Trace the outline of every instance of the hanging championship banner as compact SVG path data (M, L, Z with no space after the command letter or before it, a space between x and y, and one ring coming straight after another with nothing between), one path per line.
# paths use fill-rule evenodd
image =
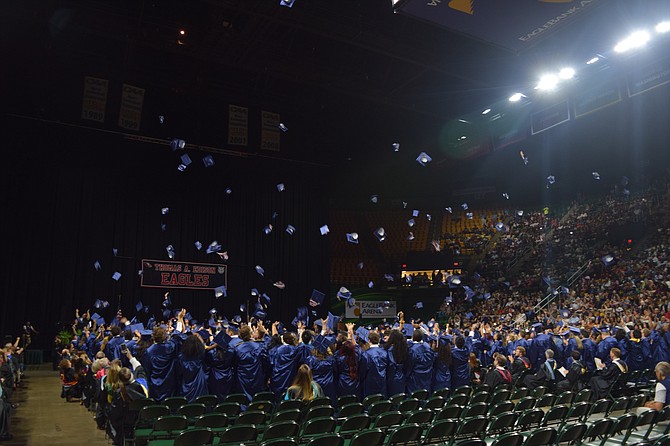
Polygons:
M81 119L91 120L98 122L104 122L105 115L109 80L85 76L83 96Z
M616 80L600 82L591 88L583 91L573 99L575 116L577 118L587 115L593 112L615 104L621 101L621 92Z
M143 101L145 90L141 88L135 87L127 84L123 84L121 102L118 125L125 129L136 131L140 130L141 117L143 105Z
M533 135L542 132L566 122L570 119L569 109L567 99L558 103L535 112L531 116L531 134Z
M272 112L262 111L261 134L261 149L265 150L280 151L280 131L279 127L280 121L280 115Z
M629 74L628 79L628 92L630 97L632 97L670 82L670 59L663 59L637 69Z
M375 319L386 318L392 318L396 317L397 311L396 301L361 301L357 300L353 306L345 305L345 318L371 318Z
M227 266L219 264L210 264L157 260L143 259L142 264L141 287L169 288L190 289L201 289L205 290L214 289L221 286L227 286Z
M229 104L229 114L228 137L228 145L237 145L248 146L248 108Z

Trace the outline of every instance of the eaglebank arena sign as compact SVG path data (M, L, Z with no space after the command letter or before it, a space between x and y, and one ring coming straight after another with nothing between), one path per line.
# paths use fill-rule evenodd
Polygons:
M396 317L397 311L396 301L371 301L357 300L353 306L346 305L345 314L345 318L371 318L375 319L392 318Z
M210 264L143 259L142 264L141 287L193 289L204 289L202 290L214 289L221 286L227 286L227 266L219 264Z

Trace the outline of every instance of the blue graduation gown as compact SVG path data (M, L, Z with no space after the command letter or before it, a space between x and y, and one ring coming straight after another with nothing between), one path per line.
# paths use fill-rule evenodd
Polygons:
M338 396L351 395L356 395L359 399L361 395L360 374L361 351L357 346L355 350L355 359L357 370L357 375L355 378L351 378L350 373L350 369L347 357L338 352L336 355L335 365L338 378L337 385L337 392Z
M234 363L236 374L235 389L235 393L243 393L251 400L255 393L266 390L266 373L269 370L267 354L262 343L250 341L248 342L239 342L235 348Z
M555 351L556 347L551 336L547 334L539 333L532 341L532 353L536 356L532 357L529 357L533 366L533 369L539 369L546 359L545 353L547 349L551 349Z
M104 353L107 358L111 361L114 359L120 359L121 357L120 348L121 344L125 343L124 336L119 335L110 339L106 345Z
M178 357L178 361L177 374L182 396L186 397L187 401L191 404L199 396L208 394L207 377L203 364L204 354L195 358L186 358L181 352Z
M361 379L363 383L363 395L382 394L384 398L387 398L387 370L389 366L389 354L384 348L378 347L370 347L367 351L363 352L361 364Z
M387 350L389 357L389 364L387 372L387 395L392 396L401 393L405 393L406 380L404 364L396 362L393 353L393 347Z
M470 369L468 361L470 352L467 348L462 348L454 347L452 350L452 384L454 389L464 385L471 385L470 374Z
M176 335L164 343L151 345L146 351L142 363L144 367L148 378L149 384L150 397L157 401L163 400L168 397L174 396L177 391L177 380L175 366L181 340L180 336Z
M335 356L328 356L321 360L313 356L309 356L306 362L312 370L313 380L318 384L319 384L325 396L330 398L334 407L337 400L337 391L335 367Z
M431 388L434 362L436 354L427 343L422 342L412 343L409 349L408 356L408 360L406 364L407 377L406 381L407 393L409 394L417 390L424 389L430 392Z
M272 372L270 382L270 390L274 393L277 400L283 397L286 391L293 381L297 372L300 356L302 352L296 346L288 345L282 345L274 349L277 351L272 355L271 362Z
M652 354L654 365L662 361L666 361L666 362L670 360L670 347L667 336L663 334L663 331L652 330L651 336L651 340Z
M224 345L224 348L218 347L207 352L204 360L208 370L208 390L209 394L216 395L222 403L226 396L231 393L234 381L234 371L233 366L234 350Z
M590 338L586 338L582 340L583 350L582 359L588 370L592 373L596 371L595 361L594 361L596 353L597 347L594 341Z
M628 353L626 362L630 370L642 370L644 367L645 359L643 353L643 345L641 340L637 339L631 339L629 345Z
M443 362L436 355L434 364L433 369L433 378L431 387L432 391L434 391L446 388L452 388L451 365Z
M615 338L610 336L602 340L598 343L596 351L596 357L600 358L604 363L609 365L611 362L609 355L611 348L619 347Z
M651 363L653 362L652 355L652 347L649 336L648 338L643 338L640 342L640 348L641 346L643 360L642 365L642 369L652 368L655 366Z
M307 344L301 343L297 346L298 352L298 363L300 364L307 363L307 359L312 355L312 351L313 347L311 344Z

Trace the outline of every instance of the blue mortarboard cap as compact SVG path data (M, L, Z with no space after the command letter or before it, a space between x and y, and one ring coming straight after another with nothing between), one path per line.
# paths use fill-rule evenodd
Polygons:
M149 329L153 329L155 325L155 317L152 315L149 319L147 323L147 328Z
M153 330L149 329L143 329L145 330L140 330L140 335L143 337L151 337L153 333Z
M560 311L561 317L566 318L570 316L570 311L567 309L561 309Z
M163 307L168 307L172 304L171 299L168 292L167 294L166 292L164 301L162 303Z
M252 316L257 319L262 320L266 319L267 317L267 313L262 309L256 309L253 314Z
M308 318L308 309L306 306L302 306L297 308L297 320L300 321L306 322Z
M121 278L122 274L118 271L113 273L112 278L113 280L117 281Z
M118 248L113 248L112 251L114 256L117 256L118 254Z
M317 335L313 340L312 343L313 347L318 351L323 354L327 354L327 351L331 344L329 339L328 338L321 335Z
M322 322L320 319L316 319L314 322L315 325L322 327L323 323Z
M378 195L371 195L370 200L371 202L376 204L378 201Z
M352 308L352 307L356 306L356 302L355 298L351 297L347 299L346 303L348 308Z
M270 296L266 293L263 293L261 296L262 299L266 307L270 305L271 304L271 300Z
M532 328L536 331L542 331L543 325L541 322L537 322L537 323L532 324Z
M387 239L387 235L384 228L382 227L378 227L374 232L375 237L381 242Z
M464 284L463 288L465 292L465 295L466 299L472 299L476 294L476 293L473 289L468 286L465 286Z
M102 307L102 301L100 299L96 299L96 301L94 303L94 308L98 309Z
M368 288L372 288L374 287L374 283L373 281L369 281L368 284Z
M401 330L405 337L411 337L413 334L414 330L414 326L411 324L405 323Z
M99 317L99 320L98 318L97 323L99 326L106 325L106 321L105 321L104 317Z
M96 312L94 312L91 316L91 320L93 320L97 322L100 318L101 316Z
M235 315L232 319L231 324L235 324L239 325L242 321L242 317L239 315Z
M295 234L296 229L293 225L289 224L289 226L288 224L285 231L291 236Z
M467 312L465 315L465 317L468 319L470 319L475 315L471 312Z
M94 263L94 268L98 271L100 271L101 267L101 266L100 262L96 260Z
M136 331L140 331L140 332L144 330L144 324L142 323L135 323L137 324L132 324L128 327L133 333Z
M416 159L417 162L421 165L425 167L426 165L432 161L432 159L427 153L423 152L422 151Z
M309 302L310 306L314 307L322 304L324 300L325 296L325 294L319 290L313 289Z
M143 303L140 300L135 306L137 312L141 312L144 307Z
M202 248L202 243L199 241L197 241L194 243L197 250L201 250Z
M417 309L422 309L424 305L423 302L419 301L414 304L414 308Z
M397 152L400 150L400 143L396 142L395 142L393 144L392 142L392 147L396 153Z
M336 316L329 312L328 315L328 328L334 332L337 332L340 319L340 317Z
M183 154L180 158L183 165L187 167L188 166L192 163L192 161L188 154Z
M470 220L472 220L474 215L472 212L469 212L465 214L466 218Z
M608 325L604 325L600 327L600 331L604 333L604 332L608 332L609 334L610 330L610 327Z
M203 157L202 160L203 163L206 168L214 166L215 162L213 156L211 155L207 155Z
M358 233L354 232L350 233L346 233L346 238L347 242L355 244L358 244L359 242L359 237Z
M252 288L250 294L251 292L251 295L256 297L260 295L259 291L255 288Z
M184 316L184 319L190 321L194 320L193 319L191 314L190 313L186 313Z
M579 335L581 332L580 328L572 326L569 326L569 332L571 332Z
M410 231L407 237L408 242L409 241L413 241L415 238L414 233Z
M328 225L324 225L320 227L320 233L322 236L328 234L330 232L329 229Z
M225 286L223 285L220 286L215 288L214 293L216 298L225 297L227 297L227 291Z
M605 266L607 266L611 265L614 261L614 257L610 254L609 254L602 257L601 260Z
M447 344L452 342L452 336L447 334L443 335L440 335L439 338L439 342L443 344Z
M227 334L225 330L221 330L214 338L214 342L219 346L223 347L227 345L231 340L232 338Z
M211 254L211 253L220 251L221 250L221 246L216 240L212 242L209 245L206 250L207 254Z
M169 208L167 207L163 207L161 210L161 214L164 215L168 214L169 212Z
M172 139L170 142L170 146L173 151L179 150L180 149L184 149L186 144L184 140L180 139ZM163 118L160 122L163 123L164 121L164 117L160 117Z
M207 330L203 329L199 330L195 332L204 340L206 344L208 342L211 335L210 334Z
M342 300L343 299L348 299L351 297L352 293L345 287L341 287L337 293L337 295L338 299Z
M367 328L362 327L358 327L355 332L360 340L361 340L366 343L370 342L368 337L370 332Z
M265 270L264 272L264 268L259 265L256 265L255 268L256 271L259 275L264 276Z
M168 320L170 318L171 314L171 310L170 309L166 309L162 312L163 318L164 320Z
M551 175L549 175L546 180L547 182L547 187L555 183L555 176Z
M215 309L214 307L209 310L209 314L213 315L217 313L216 307Z

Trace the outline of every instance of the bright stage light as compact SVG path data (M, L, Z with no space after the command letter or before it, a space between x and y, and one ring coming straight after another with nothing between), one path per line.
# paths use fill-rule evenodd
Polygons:
M559 81L558 77L552 74L548 74L541 77L539 82L535 88L542 91L549 91L555 89Z
M670 31L670 21L663 21L665 22L658 23L655 28L656 32L660 34L666 33L666 32Z
M488 108L484 110L483 110L481 114L484 115L485 115L491 112L491 110L492 109Z
M617 44L614 49L615 52L621 53L637 48L644 46L651 38L648 32L644 31L637 31L628 37Z
M594 56L585 63L588 65L590 65L595 63L599 61L600 59L600 57L598 56Z
M517 102L519 101L524 97L526 96L521 93L514 93L513 95L509 97L509 101L512 102Z
M574 77L576 73L574 69L567 67L569 68L564 68L560 70L559 75L560 78L564 80L568 80L573 78Z

